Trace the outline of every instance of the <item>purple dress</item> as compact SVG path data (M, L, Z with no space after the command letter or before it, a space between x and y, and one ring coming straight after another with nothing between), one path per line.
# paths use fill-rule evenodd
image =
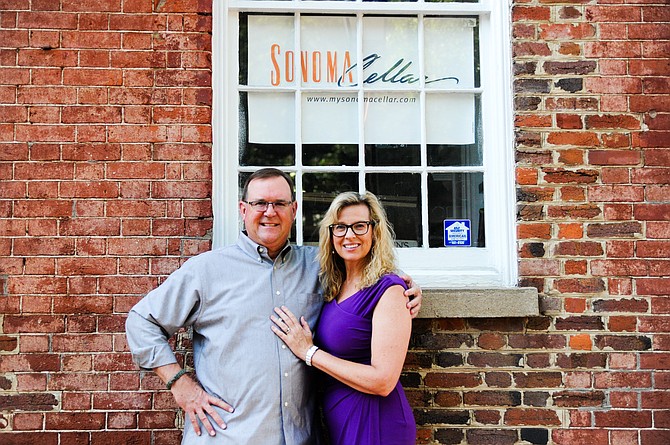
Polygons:
M348 386L325 374L323 410L330 437L331 445L406 445L415 444L416 436L416 427L412 412L400 382L397 383L393 391L385 397L363 393ZM402 279L395 275L390 274L384 276L372 286L362 289L339 304L334 299L323 307L315 336L315 342L319 347L337 357L355 362L369 365L371 360L372 318L374 309L384 292L393 285L401 285L406 288Z

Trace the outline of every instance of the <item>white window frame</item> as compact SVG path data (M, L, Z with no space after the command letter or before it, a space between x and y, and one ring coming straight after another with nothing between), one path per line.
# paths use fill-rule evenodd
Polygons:
M283 12L314 13L345 12L357 14L439 14L479 16L479 35L481 98L483 137L483 168L457 167L455 171L484 171L484 187L486 247L410 248L397 249L400 267L424 287L441 288L480 287L511 287L517 284L516 236L515 232L514 151L510 33L510 1L481 0L477 3L437 3L413 2L305 1L214 0L213 5L213 205L214 216L213 247L235 243L239 233L238 192L238 14L242 12ZM422 202L427 203L428 190L422 189ZM301 227L301 221L297 220L298 231Z

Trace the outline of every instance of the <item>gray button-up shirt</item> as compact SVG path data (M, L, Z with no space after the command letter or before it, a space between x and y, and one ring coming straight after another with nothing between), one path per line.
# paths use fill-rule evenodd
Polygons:
M319 270L315 247L286 246L275 261L268 257L267 249L251 241L245 234L241 234L236 245L207 252L190 259L133 307L128 316L126 327L128 342L134 360L140 367L149 369L177 362L167 340L182 326L193 326L194 363L198 379L206 391L222 399L234 407L234 414L213 406L228 425L223 431L212 421L217 435L211 439L204 430L200 438L195 434L190 421L186 418L183 444L312 444L317 442L315 426L315 403L311 369L295 356L271 330L270 316L276 306L285 305L298 316L304 314L311 328L315 326L323 302L317 275Z

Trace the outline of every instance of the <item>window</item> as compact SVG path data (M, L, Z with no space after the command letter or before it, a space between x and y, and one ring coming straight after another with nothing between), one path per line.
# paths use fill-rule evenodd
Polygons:
M465 2L270 1L245 0L215 3L214 68L214 170L215 246L235 242L239 228L237 210L238 188L248 174L261 167L274 166L295 175L299 213L291 240L301 244L316 244L319 222L333 197L345 190L371 191L381 199L395 228L400 266L426 287L514 286L515 276L513 169L509 61L508 10L495 1Z

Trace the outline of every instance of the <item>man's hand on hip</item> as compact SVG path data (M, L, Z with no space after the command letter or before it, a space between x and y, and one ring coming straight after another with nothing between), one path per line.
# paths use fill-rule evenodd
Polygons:
M154 369L158 376L165 382L171 382L171 387L169 388L173 395L177 404L181 407L190 420L197 435L201 435L201 430L200 423L202 423L210 436L215 436L215 431L210 422L210 418L224 430L227 425L212 406L216 406L228 412L233 412L233 407L219 398L209 394L187 374L177 375L182 369L176 363L159 367ZM174 376L178 378L173 381Z

